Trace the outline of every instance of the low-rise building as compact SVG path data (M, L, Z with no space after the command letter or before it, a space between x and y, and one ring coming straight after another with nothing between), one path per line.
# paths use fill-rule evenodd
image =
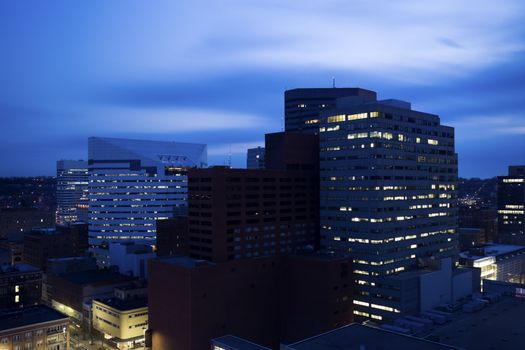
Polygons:
M98 299L94 299L92 305L92 320L93 328L103 333L108 342L120 349L131 349L144 342L145 332L148 326L147 288L142 285L131 285L115 288L115 292L113 298Z
M42 271L36 267L26 264L20 264L10 265L0 265L0 310L13 309L37 304L41 301L42 289Z
M88 231L87 224L78 222L72 223L66 226L59 226L48 228L34 229L24 235L24 241L23 258L24 262L35 266L45 271L48 259L55 258L78 256L84 255L88 248Z
M354 277L351 273L351 262L349 258L310 253L285 256L262 257L217 263L180 256L170 256L153 259L150 264L149 297L149 331L153 350L178 349L208 350L211 339L226 334L234 334L269 347L277 347L280 341L292 341L332 329L352 322L352 289Z
M69 333L68 328L69 318L65 315L44 305L39 305L21 309L14 312L0 314L0 350L19 350L23 349L54 350L64 350L69 348Z
M134 280L132 277L123 275L113 270L91 270L67 273L56 275L48 275L48 282L51 286L52 290L52 294L51 303L52 307L64 313L78 321L85 321L87 324L91 318L91 303L93 299L111 297L114 293L115 287L126 285Z
M461 226L458 230L458 238L459 242L460 250L463 251L488 243L486 240L486 236L485 229L481 228L461 228Z
M459 263L462 265L481 269L481 279L495 280L499 281L521 283L525 283L525 246L498 244L489 244L473 248L467 251L460 253Z
M364 350L368 349L379 350L389 350L393 349L412 350L434 350L461 349L455 347L426 340L396 333L362 324L353 323L303 340L286 345L281 344L280 350L330 350L334 349L343 350ZM264 350L269 349L244 339L230 335L221 337L212 340L212 350Z
M12 255L11 250L6 248L0 247L0 265L7 265L12 264Z
M211 349L214 350L271 350L271 349L254 343L242 338L237 337L232 335L227 335L213 339L212 338L211 345Z

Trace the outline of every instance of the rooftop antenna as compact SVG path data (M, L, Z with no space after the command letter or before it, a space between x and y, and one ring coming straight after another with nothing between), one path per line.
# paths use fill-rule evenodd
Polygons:
M231 168L231 159L232 157L231 144L229 146L228 161L228 167Z

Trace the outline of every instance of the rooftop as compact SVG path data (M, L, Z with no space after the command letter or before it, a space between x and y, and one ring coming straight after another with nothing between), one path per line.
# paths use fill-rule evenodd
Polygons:
M147 298L129 299L124 300L124 299L117 298L113 297L114 298L102 299L94 299L98 302L114 309L121 311L125 311L148 307L148 303Z
M75 272L62 274L59 276L73 283L78 284L88 284L107 281L110 282L116 282L123 281L131 279L130 277L126 276L114 271L110 270L89 270L85 271Z
M244 339L231 335L226 335L212 340L213 344L219 345L245 350L270 350L269 348L261 346Z
M195 259L185 256L179 255L181 256L172 256L160 257L156 258L156 260L161 261L168 264L177 265L183 267L187 267L192 268L190 267L209 266L214 265L214 264L208 261L204 260Z
M460 255L461 258L474 260L483 258L488 256L492 256L497 257L501 255L508 254L520 251L525 251L525 246L512 245L500 244L487 244L481 247L475 248L484 252L485 255L480 255L472 254L468 251L461 252Z
M0 265L0 273L8 273L27 272L39 272L40 270L38 268L28 264L15 264L13 265Z
M521 322L525 313L525 300L512 297L507 297L498 302L491 304L479 312L471 313L461 313L453 321L441 326L436 326L433 332L427 338L467 349L486 350L511 349L517 349L522 348L525 341L525 323Z
M421 350L419 349L432 350L459 349L454 347L392 332L365 325L354 323L293 344L288 345L283 349L292 350L328 350L332 349L345 350L358 350L362 349L385 350L397 349L410 350Z
M39 305L37 306L29 307L18 311L0 314L0 332L11 329L46 322L62 320L67 321L69 317L45 305Z

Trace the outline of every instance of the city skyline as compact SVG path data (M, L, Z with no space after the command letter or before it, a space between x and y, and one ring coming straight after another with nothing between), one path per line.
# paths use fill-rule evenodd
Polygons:
M56 159L87 159L87 138L93 136L208 143L210 164L228 164L230 149L233 167L245 167L246 148L262 146L264 133L282 130L284 113L282 101L284 90L300 87L331 87L333 76L337 87L358 87L379 91L379 99L396 98L412 101L414 109L439 115L443 123L456 128L459 176L484 178L504 174L508 165L525 163L525 123L523 94L525 73L522 63L525 53L525 29L520 20L525 4L511 0L498 4L486 1L457 3L421 4L415 1L362 3L305 1L300 4L227 2L219 4L204 1L195 4L102 2L72 5L62 1L43 3L1 3L3 55L0 59L0 71L5 82L0 89L1 146L4 150L0 176L53 175Z

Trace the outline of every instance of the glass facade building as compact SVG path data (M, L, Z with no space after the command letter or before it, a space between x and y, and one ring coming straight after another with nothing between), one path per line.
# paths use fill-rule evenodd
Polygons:
M71 222L80 221L87 222L88 214L88 162L81 160L59 160L57 163L57 186L56 193L57 199L56 224L63 225Z
M176 211L185 209L187 205L187 169L205 167L207 162L207 145L198 144L91 137L88 141L89 159L89 242L91 246L103 245L109 242L119 242L132 241L137 243L154 244L156 239L156 221L172 217Z

